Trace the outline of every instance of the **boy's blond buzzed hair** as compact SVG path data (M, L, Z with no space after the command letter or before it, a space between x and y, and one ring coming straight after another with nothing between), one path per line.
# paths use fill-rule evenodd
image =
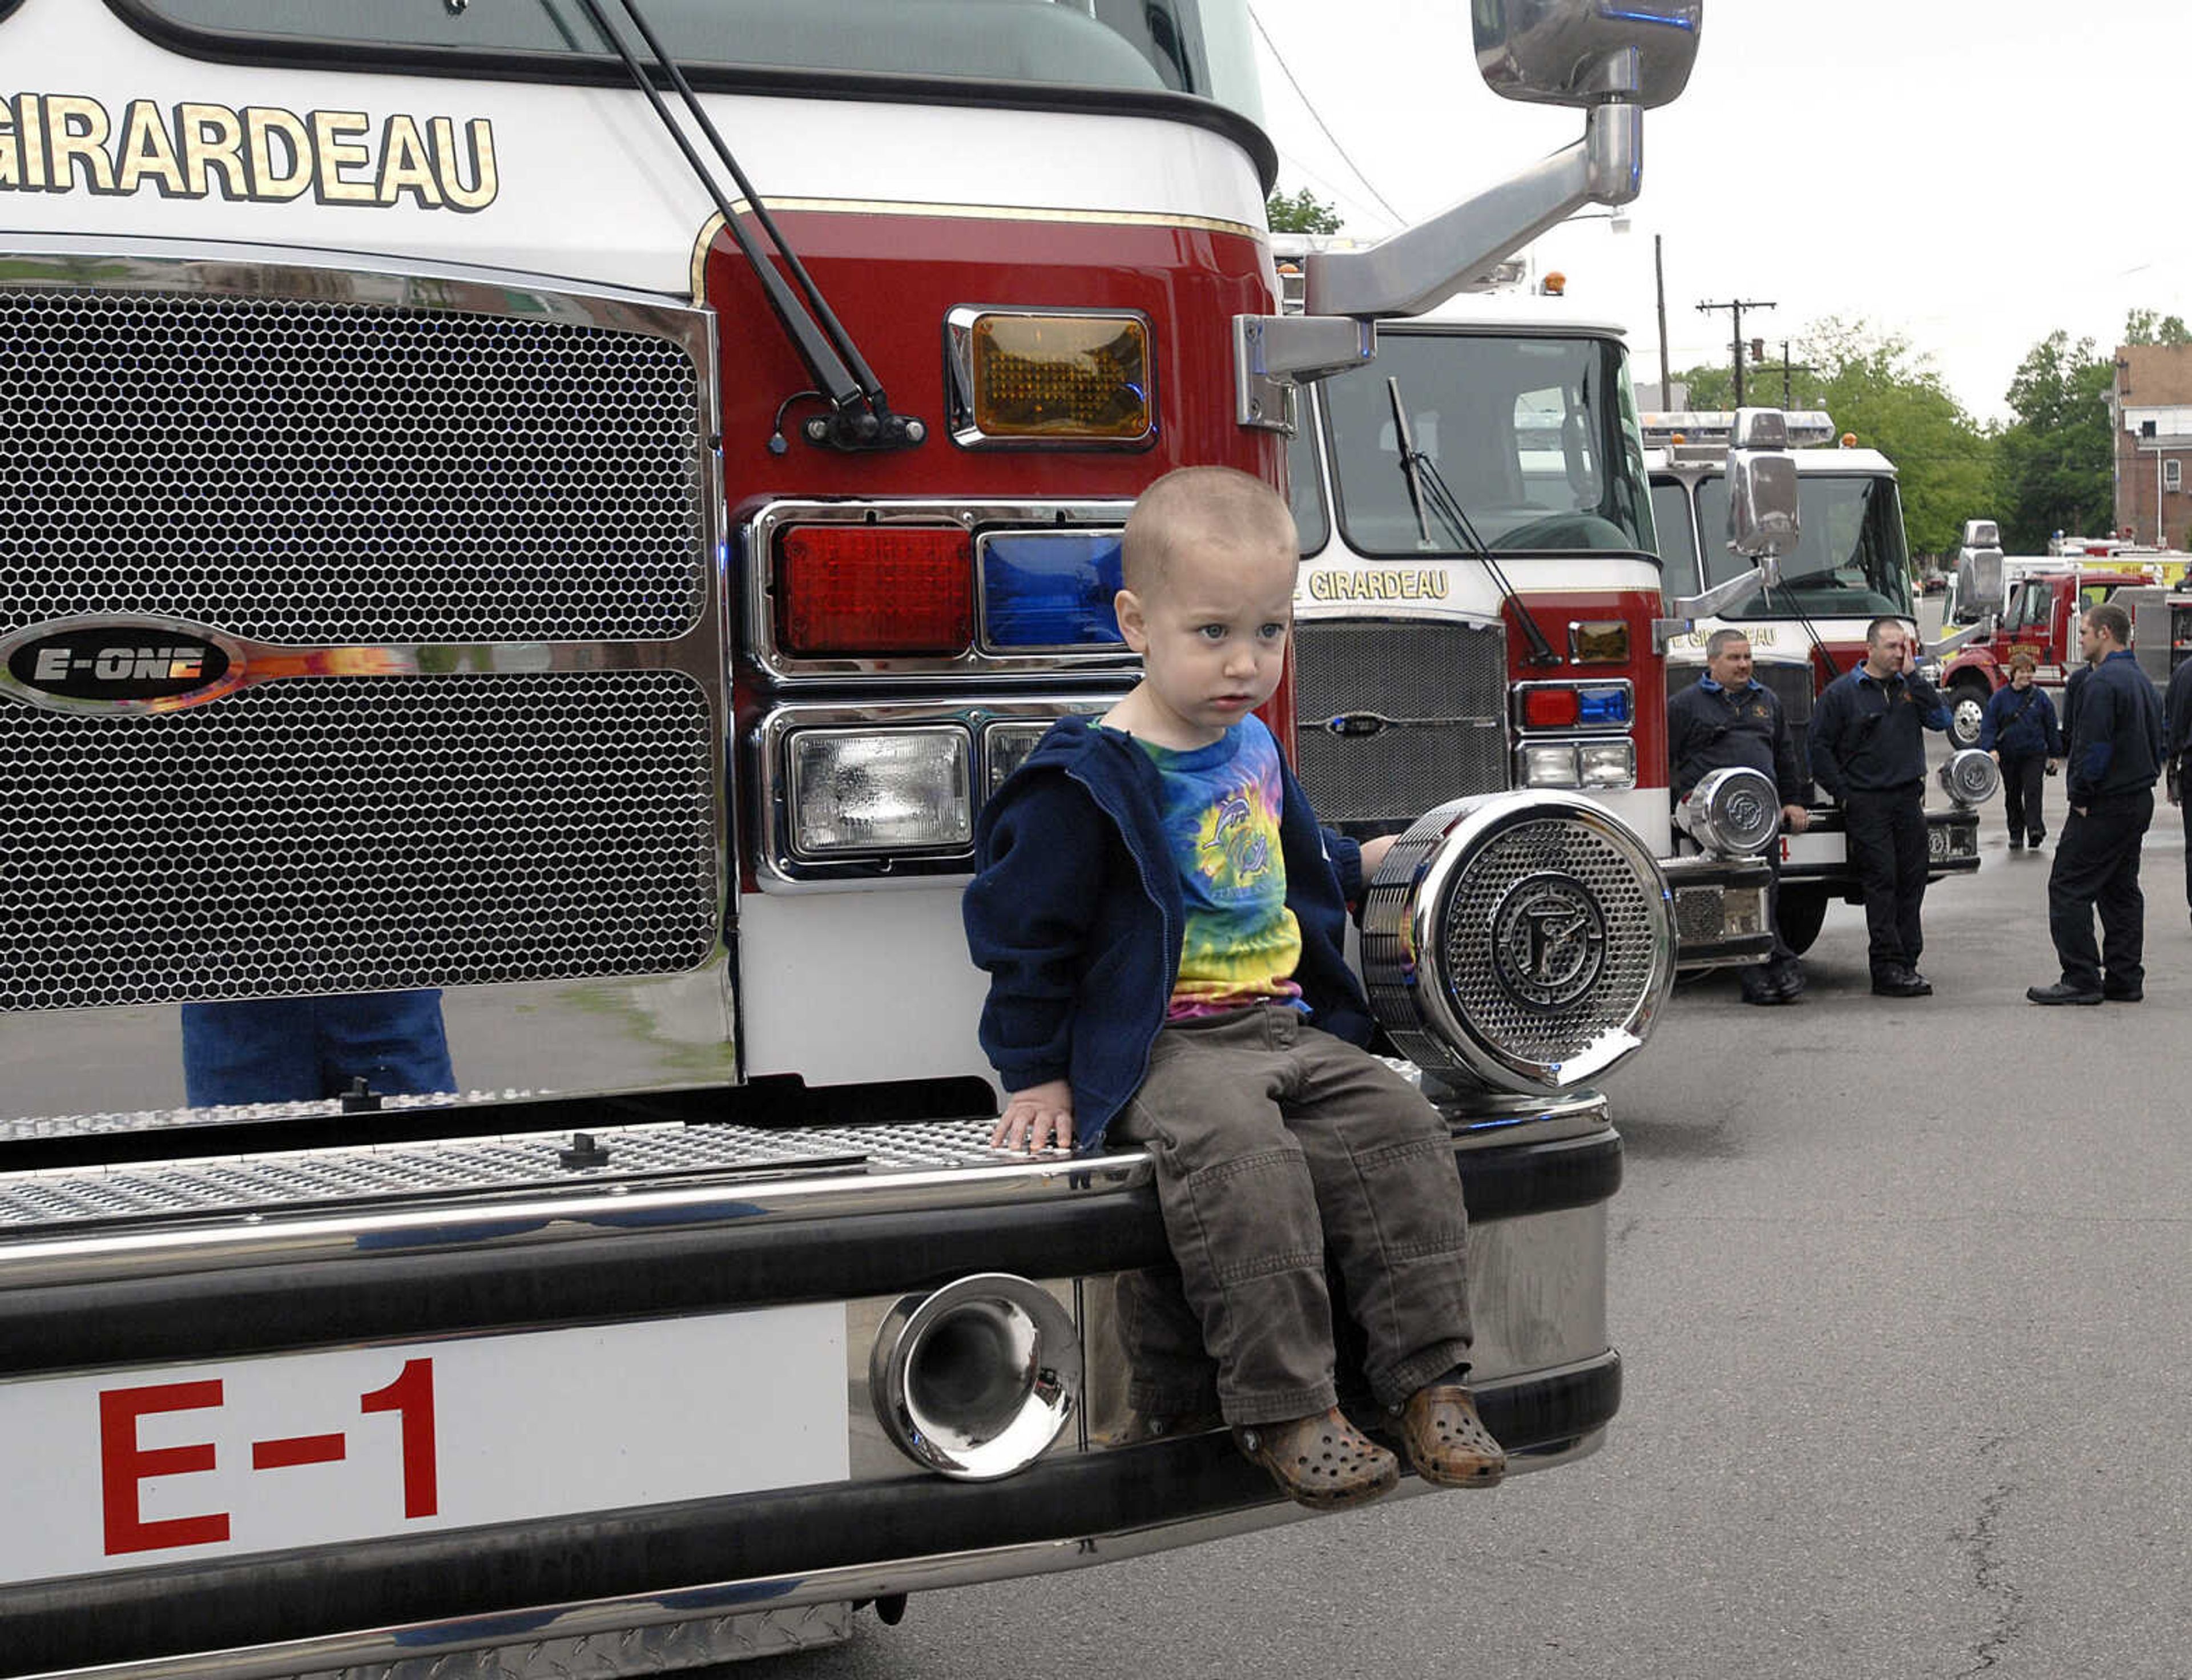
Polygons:
M1268 548L1293 558L1299 555L1299 536L1286 500L1262 480L1230 466L1202 466L1177 468L1156 480L1138 498L1124 529L1122 563L1124 587L1141 596L1161 586L1175 557L1205 546L1221 545L1237 549Z

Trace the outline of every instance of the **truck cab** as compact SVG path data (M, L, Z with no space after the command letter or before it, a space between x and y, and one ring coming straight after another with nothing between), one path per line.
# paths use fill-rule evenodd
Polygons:
M1799 545L1779 558L1779 580L1669 639L1665 676L1670 694L1704 674L1707 639L1721 626L1744 630L1753 648L1755 679L1776 693L1795 739L1800 763L1807 764L1807 733L1816 698L1827 684L1863 660L1869 621L1890 614L1916 624L1896 467L1882 453L1838 441L1830 416L1811 411L1787 416L1801 516ZM1727 526L1727 455L1732 415L1709 413L1650 413L1642 417L1652 495L1669 602L1727 583L1750 565L1721 540ZM1812 817L1805 833L1782 835L1781 932L1793 949L1806 951L1816 938L1831 899L1859 901L1839 810L1819 798L1807 777L1806 801ZM1954 804L1927 812L1930 879L1979 867L1976 811Z
M2113 598L2119 590L2150 586L2143 571L2069 567L2047 562L2048 569L2027 570L2009 560L2005 607L1992 634L1965 643L1944 665L1940 687L1951 708L1950 740L1959 749L1977 746L1988 701L2008 680L2008 664L2021 653L2035 660L2035 681L2060 708L2062 691L2070 672L2083 663L2078 640L2079 620L2087 609Z
M1652 634L1663 593L1622 328L1501 280L1414 319L1381 324L1375 365L1321 381L1303 405L1289 454L1291 494L1304 551L1297 591L1296 717L1302 781L1326 820L1357 837L1396 831L1413 812L1446 798L1517 789L1571 789L1614 814L1654 852L1670 883L1684 967L1755 961L1767 952L1761 860L1676 852L1667 790L1664 661ZM1436 483L1413 488L1400 453L1411 445ZM1458 520L1442 520L1432 505L1447 491ZM1281 242L1281 263L1304 243Z

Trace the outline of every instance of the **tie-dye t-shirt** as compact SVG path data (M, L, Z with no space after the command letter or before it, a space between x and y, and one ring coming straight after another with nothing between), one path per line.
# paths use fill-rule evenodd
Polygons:
M1251 716L1207 747L1181 751L1141 740L1162 781L1162 816L1181 883L1185 916L1179 980L1169 1001L1168 1020L1208 1014L1267 1000L1287 1000L1304 1009L1294 975L1302 950L1299 923L1286 902L1287 883L1281 843L1282 779L1276 744L1263 723Z

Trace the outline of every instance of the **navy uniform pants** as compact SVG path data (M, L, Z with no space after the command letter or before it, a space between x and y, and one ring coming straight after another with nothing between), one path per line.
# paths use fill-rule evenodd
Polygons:
M1875 980L1916 966L1923 945L1921 912L1928 869L1922 781L1885 791L1849 791L1844 803L1847 851L1863 891L1868 929L1869 966Z
M2142 843L2154 813L2151 789L2090 799L2082 814L2074 808L2066 818L2049 879L2049 923L2064 984L2085 991L2127 991L2143 989L2143 898L2138 879ZM2097 946L2092 923L2098 911L2102 937Z
M2005 814L2010 837L2013 840L2029 838L2035 846L2044 839L2046 831L2043 808L2046 758L2043 755L2018 757L2003 757L2000 763L2002 781Z

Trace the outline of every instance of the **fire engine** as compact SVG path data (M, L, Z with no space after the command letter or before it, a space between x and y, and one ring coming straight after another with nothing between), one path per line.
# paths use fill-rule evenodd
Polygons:
M1863 660L1869 620L1891 614L1916 624L1895 466L1884 454L1837 437L1830 416L1812 411L1786 416L1801 511L1801 540L1780 559L1778 584L1751 591L1711 614L1698 614L1667 643L1668 692L1698 679L1711 631L1726 626L1744 631L1754 650L1754 677L1776 693L1795 736L1801 764L1814 701L1825 685ZM1669 596L1701 594L1744 576L1749 563L1728 551L1716 535L1727 523L1727 460L1732 416L1716 413L1667 413L1643 416L1654 516ZM1858 883L1847 860L1841 813L1817 797L1806 773L1810 823L1804 833L1782 835L1781 932L1799 952L1815 940L1831 899L1859 901ZM1977 800L1990 791L1985 782L1944 778L1951 803L1927 811L1930 880L1978 868Z
M1771 945L1763 911L1767 866L1755 854L1675 851L1666 751L1666 660L1653 631L1664 609L1623 330L1504 276L1419 317L1381 325L1374 366L1320 380L1293 448L1291 486L1304 555L1296 596L1296 710L1299 772L1321 816L1356 835L1395 830L1441 797L1510 788L1571 788L1616 814L1653 849L1675 896L1681 964L1693 969L1757 959ZM1425 509L1420 473L1435 473L1452 497L1448 517ZM1334 241L1281 242L1281 256L1305 258Z
M2020 653L2035 660L2034 682L2050 692L2058 708L2069 673L2085 662L2079 646L2079 623L2085 611L2127 589L2159 594L2144 572L2111 567L2076 567L2048 561L2029 571L2009 562L2002 609L1982 623L1981 631L1955 649L1943 667L1941 689L1951 708L1950 740L1960 748L1977 746L1988 702L2009 679L2009 662Z
M979 0L546 0L542 5L280 6L231 0L0 0L0 1036L9 1073L0 1139L0 1673L286 1675L421 1664L445 1675L671 1670L844 1637L859 1604L894 1620L910 1591L1084 1566L1292 1517L1221 1431L1138 1438L1110 1306L1116 1277L1167 1260L1145 1155L1000 1156L959 910L979 804L1059 716L1105 711L1133 680L1109 609L1133 496L1175 465L1224 462L1282 485L1299 382L1367 361L1379 318L1424 310L1575 207L1635 193L1643 110L1678 94L1696 50L1700 0L1474 9L1480 68L1498 91L1581 111L1581 141L1377 249L1311 266L1308 313L1282 314L1262 212L1276 158L1259 126L1246 6ZM1676 934L1654 848L1572 789L1470 786L1417 820L1365 895L1361 963L1380 1017L1452 1123L1470 1213L1479 1404L1520 1469L1567 1463L1599 1444L1620 1398L1605 1307L1606 1217L1622 1149L1593 1081L1648 1037L1670 989ZM1544 681L1569 682L1578 649L1559 621ZM1615 591L1582 617L1639 625Z

